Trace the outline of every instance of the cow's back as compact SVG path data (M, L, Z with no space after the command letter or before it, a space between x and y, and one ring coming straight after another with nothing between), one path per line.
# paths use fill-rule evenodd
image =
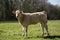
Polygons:
M26 24L35 24L42 21L46 20L46 16L45 18L46 15L40 12L41 13L37 12L39 13L24 13L23 16L23 23Z

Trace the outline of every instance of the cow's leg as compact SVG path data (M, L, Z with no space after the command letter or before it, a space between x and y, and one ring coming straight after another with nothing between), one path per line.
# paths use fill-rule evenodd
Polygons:
M47 24L45 24L45 28L48 36L49 36L48 28Z
M44 36L44 25L45 24L41 23L42 31L42 36Z
M25 34L27 37L27 31L28 27L26 25Z
M27 26L23 26L22 31L23 31L22 36L27 36Z
M22 36L25 36L25 27L23 25L22 30Z

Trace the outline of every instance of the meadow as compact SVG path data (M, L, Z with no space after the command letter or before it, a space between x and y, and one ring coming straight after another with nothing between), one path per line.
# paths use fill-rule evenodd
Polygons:
M0 21L0 40L60 40L60 20L49 20L48 22L48 26L49 30L48 28L50 35L48 38L47 36L43 38L44 37L41 37L42 32L41 27L39 23L35 25L29 25L28 30L28 37L22 37L21 33L22 35L22 28L21 27L22 25L17 22L19 21Z

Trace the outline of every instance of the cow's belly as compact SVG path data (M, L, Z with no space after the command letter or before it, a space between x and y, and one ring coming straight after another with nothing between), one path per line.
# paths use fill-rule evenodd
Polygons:
M37 15L37 17L32 16L34 17L31 17L29 21L30 21L30 24L36 24L40 21Z

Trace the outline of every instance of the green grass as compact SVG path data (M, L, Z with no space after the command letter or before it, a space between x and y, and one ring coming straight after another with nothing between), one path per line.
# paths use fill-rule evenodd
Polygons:
M25 38L27 37L23 37L21 36L22 32L22 28L21 27L22 25L17 22L19 21L0 21L0 40L60 40L60 20L49 20L48 23L49 32L51 36L49 37L42 38L41 36L42 32L41 27L39 23L35 25L29 25L28 30L28 36L30 37Z

